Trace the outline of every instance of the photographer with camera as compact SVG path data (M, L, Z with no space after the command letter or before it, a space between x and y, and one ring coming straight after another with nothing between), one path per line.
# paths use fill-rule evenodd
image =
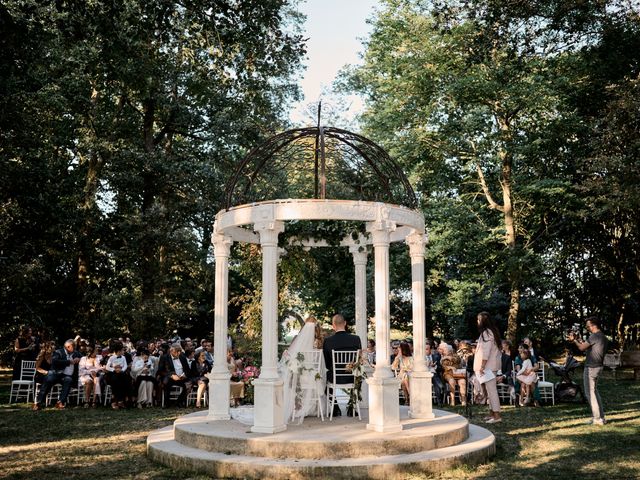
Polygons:
M597 381L599 376L603 369L603 362L607 349L608 340L600 328L601 324L597 317L593 316L586 319L586 327L590 334L586 342L579 339L577 334L573 328L568 337L569 341L576 345L580 351L586 352L583 380L584 382L584 393L592 411L592 419L589 423L596 425L605 425L605 420L601 397L597 389Z

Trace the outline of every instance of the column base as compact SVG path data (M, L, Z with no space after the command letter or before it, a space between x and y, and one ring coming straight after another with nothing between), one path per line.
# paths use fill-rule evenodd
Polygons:
M397 432L403 430L400 421L399 394L399 381L395 378L374 378L367 379L367 383L369 388L369 422L366 426L367 429L382 433L391 432Z
M435 418L432 408L432 381L433 373L426 371L413 371L410 380L410 393L411 403L409 411L409 416L413 418L431 419Z
M225 372L212 372L206 375L209 379L209 406L208 419L215 420L230 420L230 375L228 371Z
M254 381L254 397L260 401L255 402L254 411L254 424L250 431L257 433L266 433L271 434L283 431L287 428L284 419L283 379L261 379L259 378Z

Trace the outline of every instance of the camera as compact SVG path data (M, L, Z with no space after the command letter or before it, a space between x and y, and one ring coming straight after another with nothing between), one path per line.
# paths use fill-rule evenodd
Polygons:
M565 337L567 340L573 337L573 339L580 340L582 339L582 331L581 324L579 323L574 323L570 328L566 330L565 335Z

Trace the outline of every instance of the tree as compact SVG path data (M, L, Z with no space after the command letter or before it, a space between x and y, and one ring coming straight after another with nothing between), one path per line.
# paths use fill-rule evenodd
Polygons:
M67 323L60 331L82 330L85 334L104 336L127 330L136 336L160 334L181 324L185 328L210 323L213 301L209 241L214 216L222 204L222 187L233 166L246 149L283 122L284 106L298 94L291 80L305 48L297 29L300 17L285 0L237 2L228 1L148 2L132 1L114 2L6 2L0 7L3 23L3 62L2 81L8 93L3 99L3 162L12 161L8 184L30 175L40 166L43 178L34 189L3 188L3 205L27 218L37 213L28 202L30 193L45 196L37 205L44 209L42 227L53 232L24 254L23 266L43 256L49 262L39 279L49 278L54 290L39 285L44 297L54 299ZM2 218L10 234L3 238L3 252L13 260L32 232L20 232L8 217ZM52 316L46 299L37 301L47 317ZM33 284L23 287L26 296Z
M474 288L472 296L483 290L486 303L497 293L503 290L508 296L507 337L515 341L519 321L525 319L522 300L534 285L529 282L542 267L543 253L577 197L572 187L578 150L572 140L579 130L579 117L567 104L567 93L577 79L574 64L579 54L602 40L612 9L623 5L589 2L575 6L551 3L518 3L487 1L428 3L397 0L386 2L374 21L372 36L365 46L364 65L344 72L343 86L366 95L368 107L362 118L364 129L402 160L421 192L425 210L444 202L460 203L459 210L468 210L483 232L481 237L465 237L475 244L494 243L493 247L481 252L488 256L480 267L482 288ZM448 248L449 262L461 261L454 244ZM461 271L454 263L449 263L448 272ZM447 225L464 233L464 224ZM498 235L502 239L502 249L495 244ZM475 281L467 276L470 287Z

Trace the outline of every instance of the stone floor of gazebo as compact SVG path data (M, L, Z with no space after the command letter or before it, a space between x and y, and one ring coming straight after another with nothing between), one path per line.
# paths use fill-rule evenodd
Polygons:
M362 420L345 416L323 421L318 418L307 418L302 425L289 425L286 431L274 434L252 433L249 427L234 420L224 421L208 421L207 412L197 412L177 419L173 425L151 433L147 440L147 450L150 458L173 468L209 474L217 478L263 478L286 479L321 478L403 478L409 473L442 471L456 466L482 463L495 453L495 437L489 430L470 424L463 416L435 409L436 418L432 420L413 419L408 417L408 409L401 406L401 422L403 430L397 433L379 433L366 429L367 410L363 409Z

